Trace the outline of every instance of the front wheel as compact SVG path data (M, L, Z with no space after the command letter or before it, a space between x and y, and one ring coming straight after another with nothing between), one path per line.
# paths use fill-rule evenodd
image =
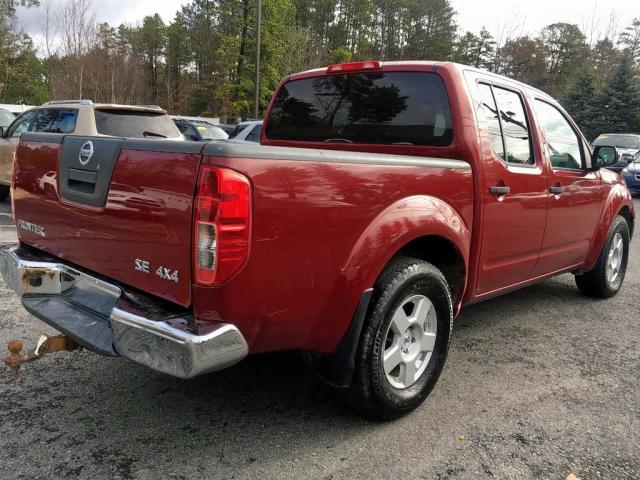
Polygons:
M4 201L9 197L10 191L10 187L4 185L0 185L0 201Z
M392 261L378 281L358 349L354 379L347 393L347 399L352 406L377 419L393 419L403 416L420 405L432 390L444 366L448 350L453 317L453 307L450 289L444 276L438 269L426 261L405 257L398 257Z
M596 264L592 270L581 275L576 275L575 280L578 288L583 294L595 298L609 298L617 294L621 287L626 273L630 240L629 226L623 216L617 216L613 223L607 240Z

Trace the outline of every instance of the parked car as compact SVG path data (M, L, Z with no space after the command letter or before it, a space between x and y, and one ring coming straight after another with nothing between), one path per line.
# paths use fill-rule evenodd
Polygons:
M15 120L16 116L8 110L0 108L0 128L6 129L11 123Z
M6 110L17 116L18 115L32 108L34 108L34 106L22 104L0 104L0 109Z
M635 156L633 161L628 164L622 172L622 175L632 195L636 195L640 194L640 150Z
M174 118L174 122L180 131L187 140L193 141L228 140L228 134L222 129L205 121L191 120L186 120L178 118Z
M182 135L165 111L158 107L105 104L95 104L88 100L53 101L27 111L14 120L12 124L5 129L0 128L0 202L8 197L10 188L14 153L21 135L26 132L35 132L137 138L166 138L174 140L183 140Z
M0 270L27 310L88 350L107 356L123 356L157 371L186 379L220 369L258 352L298 349L314 352L319 375L355 407L377 418L397 418L420 405L435 385L445 363L454 319L463 307L563 273L574 273L578 289L590 297L607 298L616 295L624 280L635 217L632 199L620 175L602 168L618 160L616 148L598 145L593 153L574 122L555 100L539 90L497 75L451 63L415 62L365 62L331 66L285 78L270 103L260 144L208 143L124 140L93 136L25 133L17 150L14 210L21 244L0 249ZM10 366L20 366L20 345L13 342ZM47 173L57 175L57 186L42 184ZM76 181L85 178L95 182L93 191Z
M619 161L614 165L610 165L609 169L617 172L621 172L625 168L632 162L634 158L640 151L640 135L636 134L602 134L593 142L593 146L598 146L607 145L616 147L619 155Z
M259 143L262 126L263 121L249 121L245 122L239 123L229 135L229 139L238 142L246 142Z
M214 124L218 127L222 129L229 135L235 130L236 126L237 125L219 124Z

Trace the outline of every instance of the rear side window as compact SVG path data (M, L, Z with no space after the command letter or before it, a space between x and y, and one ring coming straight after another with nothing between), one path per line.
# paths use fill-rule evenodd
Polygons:
M95 109L95 117L97 130L99 134L118 137L137 138L172 138L180 136L180 132L171 118L166 113L156 112L141 111L118 109Z
M520 165L531 165L535 163L530 140L529 127L521 96L517 93L512 91L497 87L493 87L496 103L498 107L504 142L504 146L508 163Z
M73 133L76 127L78 111L74 109L42 109L37 111L31 130L36 132L53 133Z
M504 147L498 111L492 91L491 87L486 84L479 84L479 88L481 96L482 106L487 124L493 151L504 161L507 161L504 153Z
M281 88L276 97L266 128L266 137L275 140L397 145L442 146L451 144L453 135L449 100L442 80L437 74L425 72L379 72L375 73L358 73L328 76L290 81Z

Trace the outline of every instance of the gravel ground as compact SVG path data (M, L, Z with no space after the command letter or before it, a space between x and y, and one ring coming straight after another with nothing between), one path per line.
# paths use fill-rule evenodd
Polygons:
M0 371L0 479L199 479L284 478L565 479L570 473L582 479L636 479L640 477L640 404L637 389L640 372L640 239L633 240L629 270L622 292L610 301L593 301L579 295L569 274L466 309L456 323L449 359L441 380L421 409L401 420L383 424L365 421L314 385L297 353L253 357L225 371L190 381L182 381L155 373L124 360L105 359L89 353L53 355L29 367L16 379ZM26 314L0 281L0 339L21 338L30 344L46 327ZM9 207L0 204L0 223Z

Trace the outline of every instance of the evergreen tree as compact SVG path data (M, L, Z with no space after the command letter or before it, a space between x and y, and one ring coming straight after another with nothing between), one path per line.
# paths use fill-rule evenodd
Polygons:
M620 60L600 94L599 101L598 123L602 134L605 130L610 133L635 133L640 132L640 87L637 72L634 67L632 56L627 52Z
M564 105L566 109L585 135L590 141L594 140L601 132L602 125L599 116L598 106L600 100L596 94L596 84L595 77L588 67L578 74L577 78L568 91Z

